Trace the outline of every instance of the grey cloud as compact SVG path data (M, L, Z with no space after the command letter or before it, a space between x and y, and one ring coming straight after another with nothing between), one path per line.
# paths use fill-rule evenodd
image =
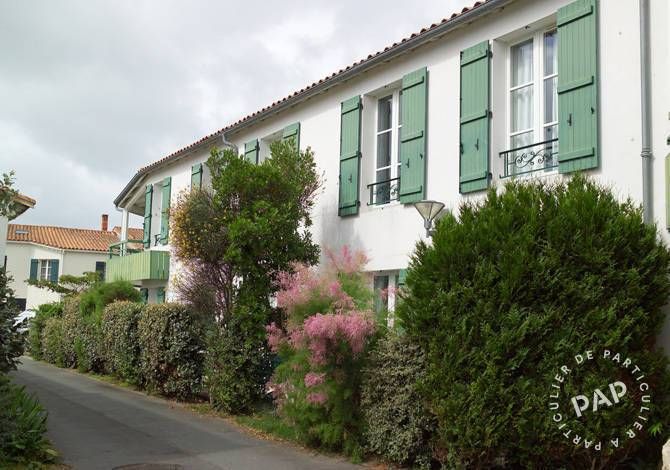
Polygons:
M413 9L405 2L343 0L338 2L291 0L281 3L253 0L244 2L153 0L127 2L67 0L57 2L25 0L0 2L0 171L17 170L19 190L38 199L37 207L21 217L22 222L85 227L97 227L100 212L112 213L112 222L118 222L111 201L137 169L275 100L472 3L465 0L426 0Z

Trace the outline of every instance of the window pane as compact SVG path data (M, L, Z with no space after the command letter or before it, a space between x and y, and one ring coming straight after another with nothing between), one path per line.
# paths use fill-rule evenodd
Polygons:
M532 39L511 48L512 60L512 87L528 83L532 81L533 69L533 44Z
M392 96L388 96L379 100L378 105L378 120L377 131L381 131L386 130L391 128L392 106Z
M511 144L512 148L517 148L532 144L533 142L533 136L534 132L530 131L525 133L512 136L511 140Z
M377 162L376 167L378 168L382 167L389 166L391 161L391 138L392 134L390 131L385 133L377 135Z
M511 95L512 107L512 132L528 129L533 126L533 86L529 86L512 91Z
M557 36L556 31L552 31L545 34L544 39L544 74L545 76L557 73Z
M546 145L545 152L546 156L545 161L545 167L555 167L558 163L558 141ZM552 140L558 138L558 126L556 125L545 127L544 132L545 133L544 137L546 141Z
M544 79L544 123L548 123L557 121L557 76L549 79Z
M510 162L512 166L510 169L511 174L525 173L533 169L533 165L529 163L529 151L533 151L533 147L528 148L521 148L530 145L534 143L534 134L532 131L511 137L511 148L513 149L520 148L522 149L510 154Z
M374 186L374 202L377 204L384 204L390 202L391 192L391 183L387 182L386 183L380 184ZM388 168L383 170L378 170L376 173L376 182L380 182L387 181L391 178L391 170L392 169Z

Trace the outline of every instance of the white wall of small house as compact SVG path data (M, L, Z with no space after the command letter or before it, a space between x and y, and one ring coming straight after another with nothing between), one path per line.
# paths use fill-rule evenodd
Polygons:
M107 262L107 253L63 250L47 246L28 243L8 241L7 246L7 271L13 278L11 286L15 292L15 298L26 299L26 309L35 308L41 304L60 300L60 295L47 290L28 285L26 281L30 276L30 265L32 259L47 260L55 259L59 261L59 276L66 274L79 276L86 272L95 271L96 262L100 261Z
M242 152L246 141L266 138L292 123L299 122L301 148L312 147L319 171L325 174L324 187L314 210L312 231L314 239L322 248L339 249L343 244L366 252L370 259L368 269L372 271L392 271L406 267L415 243L424 236L422 221L413 207L394 203L381 206L368 206L368 184L374 182L376 97L387 87L393 90L405 74L426 66L428 71L428 96L426 198L445 202L448 209L454 210L465 200L482 198L483 193L465 196L459 195L459 109L460 51L485 40L490 40L493 56L491 63L491 169L494 184L501 185L502 162L497 155L510 147L507 132L509 114L508 75L509 41L531 33L538 27L555 24L556 11L572 0L517 0L500 11L463 26L434 41L336 86L324 93L227 136ZM640 204L642 196L641 160L639 18L638 1L601 1L599 6L600 167L587 173L613 188L622 199L629 197ZM666 139L670 134L670 92L667 85L670 79L670 37L667 32L670 10L667 0L651 0L652 78L654 176L654 215L661 234L669 242L666 215L664 161L669 151ZM340 103L356 95L363 96L361 144L360 210L358 216L338 217L338 191L340 122ZM191 165L207 160L209 149L203 148L174 163L149 174L147 182L159 184L165 176L172 176L172 202L179 192L190 187ZM152 237L160 231L160 189L157 185L154 194ZM670 345L670 326L662 335L666 344ZM143 184L136 188L136 197L143 197ZM173 259L170 274L172 280L177 269ZM170 249L161 245L154 249Z

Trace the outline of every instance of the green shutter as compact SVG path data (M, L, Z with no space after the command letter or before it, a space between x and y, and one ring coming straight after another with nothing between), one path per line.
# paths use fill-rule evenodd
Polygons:
M427 70L425 67L406 75L402 78L401 113L402 126L400 134L400 181L399 200L403 203L412 203L425 199L426 148L427 116Z
M157 303L164 303L165 301L165 288L161 287L160 287L158 288L157 289Z
M360 188L359 182L360 178L361 112L362 107L360 96L356 96L341 103L340 163L338 212L338 216L346 216L358 214L360 202L359 194Z
M401 287L405 285L406 281L407 270L405 269L401 269L400 271L399 269L398 280L398 285L395 287Z
M55 283L58 282L59 276L59 260L57 259L54 259L50 260L50 281Z
M152 207L153 185L147 185L145 189L145 209L144 213L143 236L143 244L145 248L149 248L151 245L151 227Z
M161 216L161 225L160 240L163 245L167 244L169 235L169 214L171 191L171 177L166 177L162 183L162 193Z
M191 181L191 189L200 189L202 184L203 167L202 163L198 163L192 166Z
M140 290L141 296L143 303L147 304L148 302L148 297L149 293L147 288L141 288Z
M597 22L597 0L579 0L559 9L557 16L558 38L558 101L559 123L559 172L564 173L598 167L599 163L598 136L599 116L597 58L598 41Z
M295 144L295 146L299 151L300 147L300 123L298 122L290 125L284 128L282 138L283 141L288 141L292 139Z
M39 260L37 259L31 259L30 262L30 270L29 279L32 280L37 280L38 276L39 266Z
M488 40L461 51L460 66L460 142L459 189L460 193L468 193L482 190L487 188L490 180L489 159L490 111L490 60L491 56Z
M244 158L249 162L254 164L258 164L259 152L259 141L257 138L246 143L245 144Z

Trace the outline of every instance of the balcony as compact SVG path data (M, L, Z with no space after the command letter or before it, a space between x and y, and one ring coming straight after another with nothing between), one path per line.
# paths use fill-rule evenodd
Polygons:
M368 205L381 205L390 203L392 201L398 200L399 196L400 182L400 177L390 179L369 184L367 186L370 192Z
M110 245L109 258L106 268L106 281L124 280L132 282L146 280L167 280L169 273L169 251L164 251L152 250L142 251L141 246L142 241L132 240L126 241Z
M553 139L542 142L528 145L500 152L499 157L504 159L504 168L503 173L499 178L506 178L534 173L540 171L549 172L558 167L558 139Z

